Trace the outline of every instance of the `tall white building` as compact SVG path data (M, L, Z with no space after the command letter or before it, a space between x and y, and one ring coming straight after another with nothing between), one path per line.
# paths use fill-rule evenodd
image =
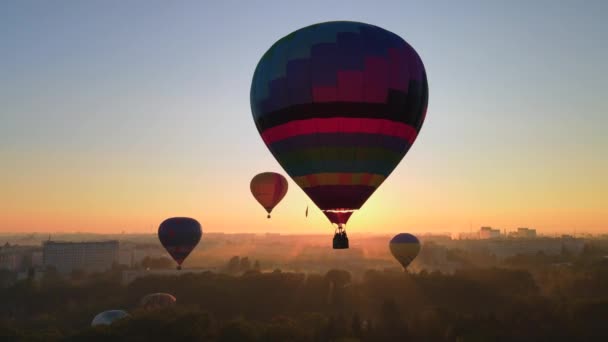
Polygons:
M115 240L110 241L90 242L60 242L48 241L43 243L43 262L45 266L53 266L61 273L69 273L74 270L80 270L88 272L99 272L109 270L118 259L119 242Z

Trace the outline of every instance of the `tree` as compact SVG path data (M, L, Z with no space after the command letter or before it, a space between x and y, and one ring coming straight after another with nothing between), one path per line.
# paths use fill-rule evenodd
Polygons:
M168 269L173 268L174 265L172 260L169 259L164 257L154 258L146 256L141 262L142 267L152 269Z
M266 327L264 334L260 340L265 341L310 341L310 334L298 327L296 323L293 319L284 316L280 316L272 319L270 323Z
M31 267L32 267L32 256L31 254L27 254L22 256L21 265L21 270L25 270Z
M397 304L394 299L387 299L383 301L381 309L381 316L382 320L381 323L383 326L382 332L386 339L391 340L403 340L407 339L408 335L407 327L403 320L401 316L401 312Z
M80 269L75 269L71 272L70 276L72 280L74 280L78 281L84 279L86 275L86 273L84 270Z
M343 270L335 269L331 269L333 270L329 270L326 274L326 279L332 283L333 283L335 288L340 289L341 289L347 284L351 281L351 276L350 272Z
M333 269L326 273L325 277L329 283L328 303L335 305L336 308L341 309L343 304L345 303L343 290L348 283L350 283L351 278L351 274L347 271L343 270Z
M248 257L242 257L240 261L240 272L245 272L250 270L251 268L251 263Z
M361 321L360 317L358 313L355 313L352 318L351 328L354 336L360 338L361 336L362 329L361 325Z
M11 271L7 269L0 269L0 289L3 288L8 287L14 284L17 278L17 273Z
M258 336L258 332L252 324L242 319L237 319L229 322L220 329L219 340L221 342L232 342L236 341L243 342L256 341Z
M240 268L240 257L238 256L233 256L229 261L227 267L227 272L230 274L237 274Z

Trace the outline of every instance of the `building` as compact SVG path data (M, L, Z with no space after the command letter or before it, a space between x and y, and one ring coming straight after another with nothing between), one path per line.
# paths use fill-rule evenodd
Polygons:
M490 227L481 227L479 233L479 238L482 239L494 239L499 238L501 237L500 230L498 229L494 229Z
M458 234L458 240L474 240L479 239L479 232L463 232Z
M512 238L526 238L528 239L537 237L536 229L524 228L518 228L517 231L509 233L509 237Z
M7 243L3 246L0 246L0 269L6 269L12 271L21 271L26 270L32 266L36 266L35 261L36 253L39 252L40 247L28 246L11 245Z
M33 252L32 255L32 259L31 266L34 267L38 267L43 266L43 251L39 248Z
M126 241L128 242L121 242L118 251L117 263L122 266L133 267L134 265L134 253L137 247L136 243Z
M80 270L88 272L100 272L109 270L118 259L119 242L115 240L110 241L90 242L60 242L48 241L43 243L43 262L45 266L51 266L61 273L69 273L75 270Z
M147 258L171 258L168 254L160 244L155 245L141 245L137 246L132 250L131 261L131 266L135 266L142 263L143 260Z
M451 235L447 233L441 234L432 234L428 233L426 234L418 235L419 240L424 243L427 242L435 242L439 243L451 241L452 240L452 236Z
M518 228L514 235L518 238L536 238L536 229L524 228Z
M469 240L455 240L449 246L449 248L455 248L478 253L488 253L493 255L500 259L502 259L518 255L534 255L538 253L542 253L546 255L559 255L565 252L575 255L580 255L584 247L584 240L575 238L555 238L541 237L533 239L521 239L517 238L503 239Z

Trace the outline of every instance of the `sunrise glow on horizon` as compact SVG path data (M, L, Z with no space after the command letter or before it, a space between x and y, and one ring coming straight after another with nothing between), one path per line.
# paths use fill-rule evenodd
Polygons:
M608 25L602 17L608 8L602 1L574 12L566 6L556 7L549 1L526 5L526 11L489 4L425 5L413 11L411 5L388 1L379 11L373 3L336 2L330 9L322 0L302 7L275 2L271 10L237 2L211 4L192 2L173 4L154 2L145 3L74 3L65 8L54 3L0 3L0 41L4 42L0 68L0 232L39 232L154 233L165 217L188 216L198 219L205 232L332 234L332 225L274 159L257 132L251 113L249 91L254 70L263 53L278 39L299 28L322 21L344 19L361 21L387 28L405 38L419 53L428 73L429 99L427 118L414 145L395 170L347 224L348 233L446 232L455 234L484 226L513 230L519 227L537 228L539 234L608 233L608 121L604 82L608 77L608 47L603 42ZM265 171L279 172L288 178L289 192L269 218L248 190L251 177Z

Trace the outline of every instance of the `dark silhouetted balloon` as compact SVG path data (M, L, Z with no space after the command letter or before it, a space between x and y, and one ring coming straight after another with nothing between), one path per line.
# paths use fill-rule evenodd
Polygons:
M95 316L90 326L109 325L118 320L129 316L128 312L121 310L110 310L99 313Z
M418 239L413 235L408 233L401 233L391 238L389 245L390 250L392 254L405 270L408 266L415 258L418 254L420 250L420 243Z
M270 218L270 214L275 206L283 199L287 192L288 188L287 180L280 174L272 172L265 172L254 176L250 183L250 189L254 197L266 210L268 214L268 218Z
M376 26L358 22L337 21L317 24L300 29L277 41L261 58L254 73L250 96L253 119L264 142L283 168L325 214L329 220L340 228L348 221L353 211L358 210L391 173L412 146L424 121L427 109L428 95L427 77L422 61L414 49L398 35Z
M166 293L153 293L149 294L142 298L141 305L145 310L153 310L172 306L176 304L176 299L173 295Z
M171 256L178 263L178 269L181 269L181 265L183 262L200 241L202 234L201 225L195 219L184 217L175 217L167 219L160 224L158 231L158 236L160 241L163 246Z

